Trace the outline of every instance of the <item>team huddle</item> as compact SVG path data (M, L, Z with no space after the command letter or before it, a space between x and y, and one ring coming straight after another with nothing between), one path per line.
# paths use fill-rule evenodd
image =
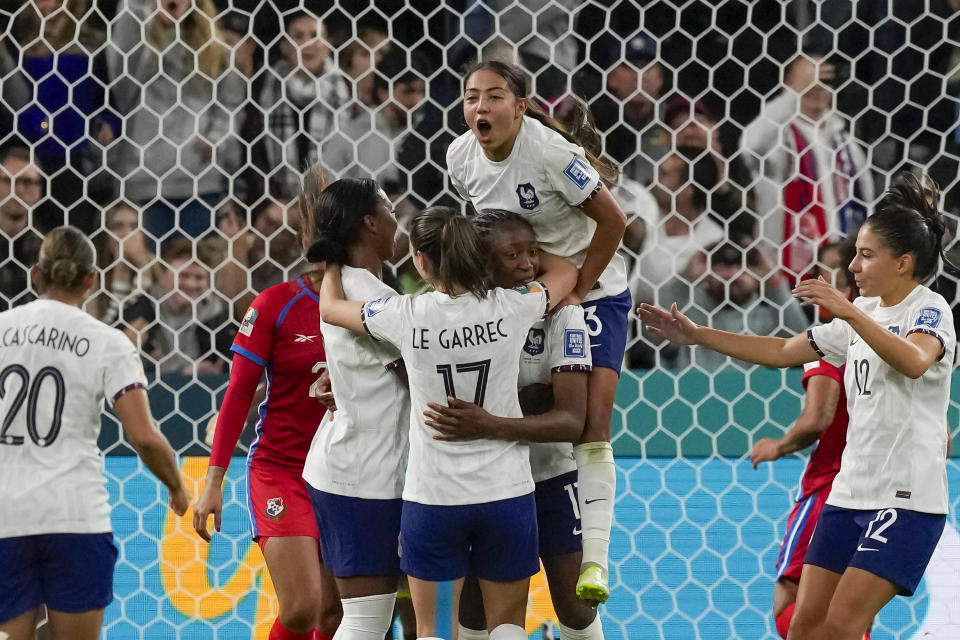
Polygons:
M409 233L415 267L432 292L401 296L382 280L384 265L393 255L398 223L390 200L373 180L344 178L327 184L317 171L305 176L299 205L301 242L312 267L302 276L264 291L252 302L234 341L230 378L217 420L204 489L193 508L193 526L206 541L220 525L225 474L262 377L267 384L247 462L247 495L252 535L262 549L280 604L270 639L382 640L391 627L402 576L407 576L419 639L437 640L438 583L453 581L460 640L522 640L530 579L543 565L564 640L603 640L597 608L610 594L607 558L617 482L609 431L631 309L625 264L617 252L627 220L609 190L617 171L528 100L523 72L500 62L482 62L464 75L464 117L470 129L451 144L446 157L450 181L476 215L435 205L413 219ZM914 593L944 526L946 510L947 403L956 339L950 307L923 283L939 266L943 228L936 190L907 174L881 200L851 246L850 283L842 290L822 280L800 281L793 294L830 312L835 320L789 339L731 334L695 325L679 311L643 305L636 312L648 328L679 344L698 344L747 361L779 368L807 363L808 407L827 407L835 425L791 430L781 443L756 443L752 461L772 460L816 441L841 440L807 477L781 552L775 606L777 629L789 639L865 637L877 612L895 595ZM112 595L113 547L101 454L96 447L103 398L112 405L136 451L170 491L171 509L182 516L190 499L169 446L151 421L137 352L123 334L85 315L80 308L96 277L93 247L79 231L65 226L46 236L32 277L42 299L0 314L0 337L37 326L88 341L88 350L53 348L48 340L24 339L0 347L0 487L0 630L15 639L32 638L40 605L46 605L53 638L96 638Z

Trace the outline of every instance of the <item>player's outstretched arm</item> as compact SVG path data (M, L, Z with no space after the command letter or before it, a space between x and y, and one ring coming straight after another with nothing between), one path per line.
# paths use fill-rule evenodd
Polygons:
M438 440L460 440L481 438L535 442L578 442L585 426L587 389L587 374L583 372L560 372L552 376L554 404L548 412L516 418L508 418L493 415L477 405L449 397L447 406L429 402L424 414L426 418L424 423L440 432L433 437Z
M576 285L579 275L579 271L573 263L565 259L549 253L541 251L540 256L541 273L536 277L547 289L550 296L550 309L554 310L570 293Z
M765 438L755 443L750 456L752 465L755 470L761 462L771 462L812 445L827 429L831 425L839 401L841 388L837 380L827 375L815 375L808 379L803 411L794 424L782 438Z
M600 190L580 207L583 213L598 223L588 246L586 256L579 272L579 278L571 297L575 299L577 304L583 300L598 280L618 249L626 228L626 216L606 186L601 186Z
M166 486L170 494L170 507L178 516L185 514L190 502L190 494L184 482L174 453L167 440L156 426L151 416L146 392L139 387L125 393L114 403L114 409L123 426L127 438L145 464Z
M364 302L346 300L342 285L341 272L338 265L328 263L324 273L322 284L319 293L319 308L322 319L326 323L342 327L360 333L364 332L361 313Z
M696 345L703 346L732 357L764 366L782 368L801 365L819 359L818 355L810 344L805 334L799 334L790 338L744 335L717 330L697 325L677 309L675 302L669 312L645 303L636 310L645 327L668 340L680 345Z

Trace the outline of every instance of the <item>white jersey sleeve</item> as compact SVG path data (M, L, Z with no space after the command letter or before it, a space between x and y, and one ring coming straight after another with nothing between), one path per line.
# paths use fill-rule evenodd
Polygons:
M586 159L582 148L556 135L543 152L543 165L546 177L556 192L571 206L578 206L584 203L602 184L600 175Z
M549 310L550 300L549 293L545 286L535 280L528 284L510 289L496 289L497 294L501 297L506 308L511 310L518 318L525 319L528 326L544 318Z
M566 306L558 311L547 323L549 334L547 338L547 344L549 351L550 372L555 373L565 371L590 371L592 367L592 360L584 312L581 306Z
M856 335L851 329L848 323L840 319L835 319L829 323L813 327L807 331L807 338L812 348L816 351L820 358L835 366L839 367L845 363L851 338Z
M451 184L460 196L465 200L469 202L471 199L466 188L451 169L448 174ZM451 163L450 151L448 147L447 161L449 167Z
M125 393L136 388L146 388L147 383L138 352L134 344L123 335L118 332L113 339L103 345L102 359L110 364L103 369L103 383L104 397L111 407Z
M944 318L952 316L950 307L936 300L928 298L910 310L911 316L909 326L906 332L907 336L916 333L923 333L937 338L941 344L941 350L938 360L943 358L946 353L951 350L956 338L954 333L955 328L952 322L944 322Z
M368 334L377 341L386 341L401 350L403 337L408 334L410 296L405 295L401 296L386 296L367 301L361 309L361 315L364 326Z

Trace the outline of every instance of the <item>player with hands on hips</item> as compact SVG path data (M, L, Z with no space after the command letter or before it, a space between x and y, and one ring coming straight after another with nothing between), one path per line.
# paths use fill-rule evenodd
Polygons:
M436 638L437 582L454 581L454 603L458 602L464 576L475 571L482 593L491 640L527 640L524 628L530 577L539 571L536 515L528 445L514 441L484 439L453 443L434 439L437 432L425 424L423 411L429 401L443 403L447 397L465 398L498 416L523 417L517 396L518 358L530 327L573 288L578 272L570 262L552 256L544 259L546 267L539 280L514 289L490 288L484 244L469 219L448 207L430 207L412 221L410 236L416 268L435 290L425 294L392 296L362 302L345 300L338 266L328 266L320 294L320 310L324 321L396 346L403 357L410 384L410 451L404 486L401 525L401 567L408 577L420 638Z
M673 342L705 346L734 357L766 366L787 367L822 359L835 366L845 364L844 387L848 397L849 425L841 465L807 551L788 640L829 639L860 640L881 608L896 595L913 595L943 530L948 504L946 467L948 402L956 339L951 310L945 299L921 284L936 273L942 259L947 269L956 270L944 257L942 243L945 227L937 207L939 192L929 179L923 182L911 173L900 173L858 232L855 257L849 267L862 294L853 303L823 279L799 282L794 293L808 304L820 304L836 319L790 338L737 335L695 325L674 307L668 312L644 304L637 310L644 324Z
M577 470L572 443L580 440L583 431L587 404L587 378L591 365L583 308L569 304L530 328L520 356L519 396L524 418L494 416L476 404L450 397L446 403L429 402L425 413L425 424L439 431L435 439L491 438L529 442L531 470L535 484L540 558L545 570L562 637L568 640L603 640L602 623L595 607L576 596L575 590L581 562L581 524L577 497ZM529 220L519 214L502 210L483 211L472 219L486 245L493 285L503 287L519 286L534 279L539 270L539 247ZM469 576L460 595L460 640L487 640L480 589L475 577Z
M48 232L41 245L38 262L31 270L31 278L40 295L37 300L0 313L0 333L6 337L0 355L0 383L5 391L0 400L3 424L0 443L0 636L14 640L33 640L40 606L46 606L52 640L95 640L100 634L105 608L113 599L113 575L118 553L113 541L103 456L97 445L104 400L113 408L129 442L146 465L168 489L171 510L183 516L191 500L173 451L151 417L146 391L146 382L137 349L125 335L83 311L82 306L97 280L95 250L89 239L79 230L65 225Z
M382 639L391 626L401 571L397 548L401 518L403 478L408 449L409 401L399 350L389 344L321 321L331 390L320 379L314 391L318 400L327 404L335 392L340 403L336 411L327 414L314 436L302 471L316 517L324 563L335 575L344 615L335 640ZM303 198L314 241L307 253L308 261L339 265L345 296L356 301L394 296L398 293L382 281L383 263L393 256L397 222L391 202L374 180L343 178Z
M255 298L245 315L231 348L234 353L227 389L219 411L204 489L195 505L193 523L198 534L209 543L208 517L213 516L215 530L220 530L224 478L262 376L267 378L267 395L260 406L255 439L250 446L247 458L247 505L252 536L261 548L277 594L279 610L268 640L321 640L334 637L341 615L339 598L332 573L325 567L320 552L316 520L302 474L311 441L327 409L308 394L326 360L317 304L322 269L313 268L302 276L266 289ZM304 197L300 197L301 242L305 249L313 243ZM323 188L323 175L313 169L304 179L304 193Z
M626 343L631 301L624 259L616 253L625 231L626 217L606 186L615 183L618 172L610 162L599 157L599 139L585 106L578 103L569 130L543 112L527 94L527 82L522 69L497 61L483 61L470 68L464 76L463 116L470 130L457 138L447 150L447 166L453 187L477 210L509 210L528 218L544 251L573 261L579 268L577 286L558 306L583 304L594 366L588 377L588 402L586 427L574 450L579 472L579 497L583 528L583 561L576 591L581 598L597 604L609 598L608 553L615 498L616 475L610 436L615 395Z

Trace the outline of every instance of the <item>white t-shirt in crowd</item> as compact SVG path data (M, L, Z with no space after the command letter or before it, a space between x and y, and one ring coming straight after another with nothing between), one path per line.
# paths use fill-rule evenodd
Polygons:
M107 326L75 306L42 298L0 314L0 413L5 426L0 432L0 537L63 533L104 533L112 531L103 455L97 445L104 399L111 403L131 389L145 387L146 381L136 348L121 331Z
M444 404L448 395L479 405L496 416L522 417L517 394L519 355L530 327L545 314L549 300L547 290L537 282L514 289L494 289L482 300L468 293L453 297L439 292L397 296L368 301L363 308L364 326L375 339L387 341L399 348L408 373L410 392L410 452L403 496L404 500L430 505L454 505L477 504L521 496L533 492L528 445L519 442L484 439L458 442L435 440L436 431L426 425L423 413L428 401Z
M403 383L391 370L400 363L400 352L389 343L373 340L370 336L321 322L327 365L338 410L326 414L314 437L304 465L303 477L315 489L333 494L369 499L394 499L401 498L408 446L409 414L409 395ZM342 280L345 296L351 300L368 300L398 294L367 270L342 266Z
M956 338L951 309L943 297L919 284L902 302L890 307L881 307L879 297L859 298L854 303L880 325L899 335L921 332L936 337L944 347L940 358L920 377L914 380L898 372L878 356L846 322L838 319L808 331L811 344L825 360L836 366L846 363L844 378L850 420L840 470L834 481L827 504L853 509L902 508L934 514L947 514L948 502L946 467L947 415Z
M448 147L447 164L451 182L461 196L472 203L476 210L501 209L519 213L531 222L541 247L546 251L570 260L581 267L597 223L577 209L602 185L600 176L587 160L583 149L533 118L525 116L511 154L507 159L497 162L488 160L471 130L460 136ZM618 295L627 289L626 268L623 258L618 253L611 260L598 280L599 288L590 292L586 300Z
M590 372L592 365L588 334L583 309L579 306L566 306L544 321L539 321L529 329L520 359L520 370L518 386L522 388L532 384L551 384L552 374L560 372ZM577 469L573 454L573 445L569 443L544 443L534 442L530 445L530 462L534 482L540 482Z

